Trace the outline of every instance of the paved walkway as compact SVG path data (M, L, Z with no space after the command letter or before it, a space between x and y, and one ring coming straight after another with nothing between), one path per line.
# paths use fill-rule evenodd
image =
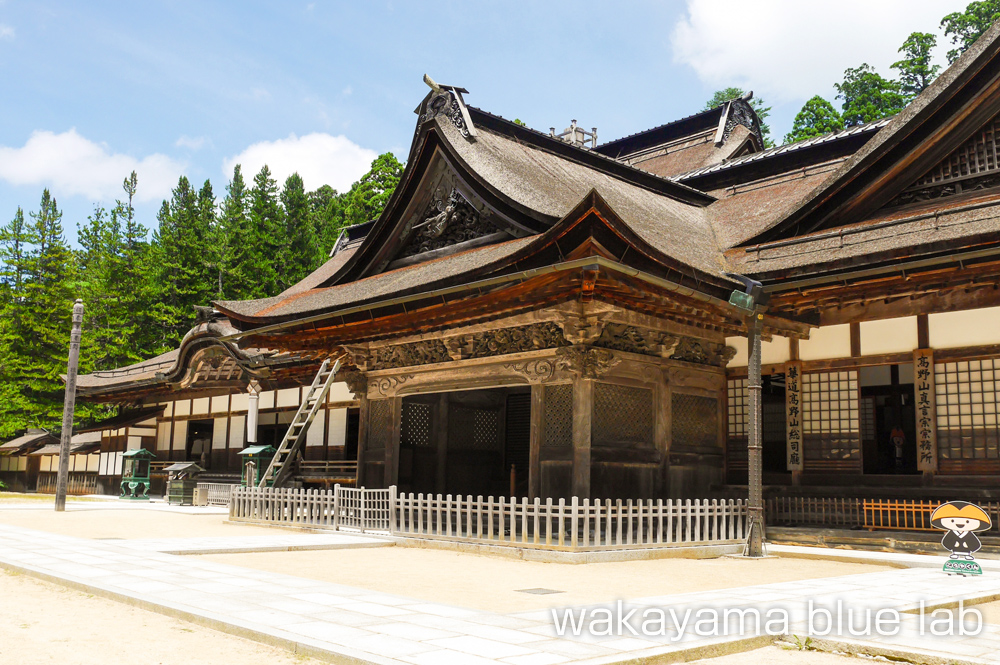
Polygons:
M124 547L149 552L184 555L263 552L349 549L376 547L392 547L395 543L390 539L340 533L328 534L300 534L256 536L137 539L131 539L116 541ZM116 542L109 539L104 542Z
M680 650L717 645L740 638L735 625L729 635L712 635L711 625L696 623L713 610L756 608L766 618L770 609L789 613L788 634L804 636L807 632L808 602L835 611L839 600L844 610L842 634L847 635L848 610L854 610L854 628L862 628L864 609L916 610L921 607L1000 597L1000 574L987 574L980 578L950 578L936 570L918 568L697 593L630 600L623 604L624 611L637 610L629 623L640 635L633 635L615 622L609 636L558 636L550 611L503 615L205 561L196 557L181 557L154 551L159 546L134 547L123 541L88 540L0 525L0 564L223 630L314 655L373 663L546 665L571 662L592 665L653 657ZM852 640L871 646L913 654L922 653L956 661L1000 663L1000 627L988 626L976 637L933 637L925 620L922 635L919 615L904 615L899 635L884 637L869 634ZM681 618L692 609L684 635L679 638L672 623L661 637L641 634L642 611L657 608ZM262 538L294 539L311 537L303 534ZM578 614L602 607L573 608ZM617 611L617 605L602 608Z

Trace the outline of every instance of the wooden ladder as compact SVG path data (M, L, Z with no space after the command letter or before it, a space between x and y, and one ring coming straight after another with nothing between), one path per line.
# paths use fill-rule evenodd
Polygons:
M308 430L329 390L340 365L340 358L335 361L333 367L329 369L330 360L328 357L322 364L294 417L268 467L260 480L259 487L280 487L289 476L295 456L305 443Z

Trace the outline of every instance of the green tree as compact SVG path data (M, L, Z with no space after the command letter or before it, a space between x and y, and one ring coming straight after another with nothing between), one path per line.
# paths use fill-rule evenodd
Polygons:
M354 184L347 194L345 217L349 225L364 223L378 217L391 197L403 173L403 164L398 161L392 153L384 153L376 158L372 163L370 171Z
M844 129L844 122L840 114L830 102L817 95L807 101L795 117L791 132L784 137L784 144L791 143L814 137L836 132Z
M899 83L901 91L911 100L925 90L939 73L940 65L931 65L931 52L935 46L937 38L934 34L929 33L913 32L904 42L898 51L904 54L904 58L892 64L892 68L896 69L899 73Z
M322 254L322 258L326 257L332 249L343 227L347 225L346 218L346 194L340 194L334 189L328 185L324 185L308 194L310 211L317 239L318 246Z
M227 195L223 201L216 225L213 231L213 245L216 255L216 269L215 290L217 299L229 300L242 299L251 297L253 290L254 265L257 260L255 239L251 231L249 216L249 207L250 195L242 175L241 165L236 164L232 178L227 186Z
M22 263L20 290L13 292L0 320L0 411L0 434L7 436L27 427L58 427L61 418L63 387L60 375L65 369L73 299L74 260L64 236L62 214L47 188L42 195L38 211L29 214L30 220L20 235ZM12 252L9 240L5 245L5 254Z
M251 283L251 292L254 298L270 297L280 293L279 267L278 262L286 243L284 221L279 199L277 182L272 178L270 168L265 164L254 178L254 183L250 193L249 218L256 265L254 266L255 278Z
M844 79L841 83L834 85L838 92L837 99L843 100L842 115L845 127L850 127L869 123L896 114L904 108L906 101L897 82L883 78L867 62L858 67L845 70Z
M164 201L158 214L158 228L154 233L149 253L152 282L150 292L150 319L156 330L152 344L154 353L162 353L175 347L194 322L194 306L207 304L211 300L214 275L206 249L210 231L204 211L206 188L197 194L186 177L181 176L169 202Z
M957 46L947 53L948 63L952 63L1000 18L1000 0L984 0L969 3L964 12L954 12L945 16L940 23L945 35L951 37L951 42Z
M770 136L771 131L770 127L766 122L766 118L769 117L772 107L766 105L763 99L758 97L754 97L748 102L755 112L760 123L761 131L765 145L764 147L772 147L774 143ZM707 102L703 110L710 110L722 105L731 100L744 96L746 93L743 89L736 87L730 87L716 91L713 95Z
M317 241L316 229L311 215L309 198L305 191L303 181L298 173L294 173L286 179L281 195L281 201L284 213L285 227L284 233L286 241L280 253L281 274L279 276L279 287L283 290L301 280L319 265L321 256Z

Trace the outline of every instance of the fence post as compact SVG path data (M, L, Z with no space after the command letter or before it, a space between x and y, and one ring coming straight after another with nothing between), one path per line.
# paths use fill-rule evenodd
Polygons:
M389 489L389 527L390 535L395 535L397 531L397 497L398 491L396 485L391 485Z
M576 549L578 545L578 528L579 506L578 496L574 495L571 499L571 517L570 517L572 533L570 543L572 548Z

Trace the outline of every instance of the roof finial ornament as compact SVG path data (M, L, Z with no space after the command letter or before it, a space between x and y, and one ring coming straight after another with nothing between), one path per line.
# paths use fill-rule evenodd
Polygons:
M439 84L425 73L422 80L431 88L432 92L418 110L424 109L419 121L422 124L440 115L448 116L466 139L475 140L478 135L462 95L469 92L460 87Z
M423 81L437 94L444 92L441 86L436 83L426 72L423 76Z

